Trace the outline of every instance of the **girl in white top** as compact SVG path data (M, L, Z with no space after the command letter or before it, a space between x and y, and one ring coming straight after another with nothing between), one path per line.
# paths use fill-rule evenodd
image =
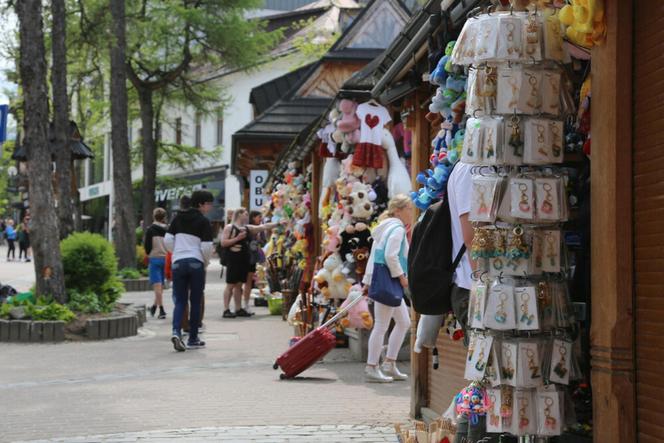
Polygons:
M409 309L402 299L400 306L393 307L374 301L374 326L368 344L368 357L365 372L367 382L389 383L395 380L407 380L407 375L401 373L396 366L396 359L410 325ZM408 252L407 230L413 222L414 214L414 205L408 196L400 194L390 200L387 211L380 218L380 224L372 231L373 243L363 283L367 292L372 279L376 250L385 250L385 262L393 278L398 278L401 285L405 290L408 286L407 271L405 262ZM396 323L390 335L386 357L381 367L378 366L386 332L393 318Z

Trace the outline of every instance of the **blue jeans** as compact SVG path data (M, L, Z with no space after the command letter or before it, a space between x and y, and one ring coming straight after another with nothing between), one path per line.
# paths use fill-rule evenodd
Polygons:
M187 303L190 302L189 335L189 343L197 342L201 311L201 298L203 294L205 285L205 269L203 263L193 258L180 259L172 265L173 283L173 296L175 305L173 316L173 333L181 336L181 320Z

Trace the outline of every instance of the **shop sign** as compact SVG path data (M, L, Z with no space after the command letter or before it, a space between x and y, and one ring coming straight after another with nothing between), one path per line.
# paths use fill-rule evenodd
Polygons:
M183 186L171 188L157 190L155 194L155 202L167 201L171 201L180 199L184 195L191 195L194 191L198 190L203 189L203 184L198 184L194 185L188 186Z
M263 192L265 183L267 179L268 175L268 170L250 170L250 210L259 210L263 205L264 200L265 196Z

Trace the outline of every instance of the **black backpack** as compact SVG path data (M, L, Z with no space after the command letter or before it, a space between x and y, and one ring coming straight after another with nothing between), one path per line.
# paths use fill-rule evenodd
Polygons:
M453 248L451 229L451 219L448 199L446 198L428 208L422 220L416 224L413 233L408 258L408 274L409 286L413 307L417 313L429 315L439 315L444 314L451 310L451 291L454 273L466 250L465 245L461 248L453 263L451 259Z

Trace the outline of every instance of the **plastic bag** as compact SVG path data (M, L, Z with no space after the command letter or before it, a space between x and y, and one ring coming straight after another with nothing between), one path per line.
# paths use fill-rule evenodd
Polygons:
M302 299L299 293L294 302L291 306L288 314L287 319L288 324L292 326L296 326L301 320L300 311L300 306Z

